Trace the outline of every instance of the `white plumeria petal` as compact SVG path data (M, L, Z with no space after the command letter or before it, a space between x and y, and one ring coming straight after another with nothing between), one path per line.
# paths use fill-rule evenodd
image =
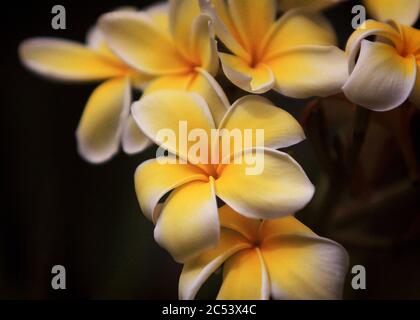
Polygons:
M399 55L396 49L386 44L364 40L362 44L359 58L353 71L343 88L344 93L349 100L357 104L375 111L385 111L390 110L399 106L406 101L412 92L416 79L416 62L414 56L403 57Z

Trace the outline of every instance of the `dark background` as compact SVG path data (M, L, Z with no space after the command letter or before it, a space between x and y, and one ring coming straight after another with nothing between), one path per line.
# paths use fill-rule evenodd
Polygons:
M17 47L22 40L36 36L50 36L84 41L85 33L99 15L120 6L129 5L143 7L153 1L112 1L94 0L79 2L73 1L16 2L4 6L1 13L1 85L2 193L0 228L0 299L62 299L87 298L110 299L176 299L178 278L181 267L153 241L153 226L141 213L134 193L133 173L139 163L154 156L154 148L149 148L145 153L130 157L121 153L110 162L97 166L90 165L81 159L76 151L75 130L88 97L97 84L66 85L42 79L23 68L17 57ZM361 248L343 243L350 253L352 265L358 263L365 265L368 273L368 290L355 292L351 288L347 278L345 298L420 298L419 247L395 251L389 251ZM326 13L337 29L342 48L351 31L351 7L354 1L330 10ZM290 150L314 182L319 179L320 171L309 143L305 142ZM67 273L67 290L51 290L51 267L58 264L65 265ZM51 7L56 4L64 5L67 13L67 30L53 30L51 26ZM306 101L297 101L276 97L284 108L297 115L302 111ZM379 218L389 227L394 225L393 218L400 216L401 212ZM213 284L203 289L202 297L213 297L217 285ZM419 206L409 202L408 206L415 211L405 223L409 225Z

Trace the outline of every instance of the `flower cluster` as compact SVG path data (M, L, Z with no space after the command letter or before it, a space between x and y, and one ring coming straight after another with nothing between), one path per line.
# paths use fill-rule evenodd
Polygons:
M142 10L126 8L104 14L88 34L86 45L52 38L37 38L24 41L19 48L20 59L29 69L46 77L67 81L103 81L94 91L88 101L76 132L79 154L88 161L98 163L108 160L122 147L127 154L139 153L153 143L166 152L139 165L135 173L135 188L142 213L155 224L154 239L184 266L179 283L179 298L193 299L201 286L212 273L223 266L223 283L218 295L219 299L340 299L348 262L347 252L338 243L318 236L292 216L311 202L315 189L302 168L289 154L277 150L294 145L305 139L304 130L294 117L260 95L272 90L291 98L327 97L342 92L354 104L376 111L386 111L397 107L408 100L420 105L420 31L408 25L416 22L420 8L420 1L365 0L368 11L377 20L368 20L349 38L345 52L338 48L334 29L320 11L343 0L171 0ZM230 104L227 94L236 87L249 93ZM132 89L142 91L141 99L132 102ZM196 141L202 132L208 139L205 144ZM234 151L224 147L234 139ZM256 135L260 129L264 133L259 139ZM230 87L221 84L230 82ZM225 77L224 82L216 80Z

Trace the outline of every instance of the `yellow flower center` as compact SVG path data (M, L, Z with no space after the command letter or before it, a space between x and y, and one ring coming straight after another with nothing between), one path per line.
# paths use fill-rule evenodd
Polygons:
M406 57L411 55L415 56L417 61L420 61L420 30L418 30L414 28L406 26L401 26L401 38L402 36L401 47L399 51L399 52L401 56Z
M261 232L261 228L263 221L261 221L258 228L253 230L249 230L249 231L247 234L247 240L251 247L256 248L261 248L261 246L264 240L264 237Z

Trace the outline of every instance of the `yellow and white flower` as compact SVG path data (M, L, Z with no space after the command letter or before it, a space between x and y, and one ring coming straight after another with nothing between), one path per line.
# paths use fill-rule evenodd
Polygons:
M238 300L283 299L341 299L343 286L348 266L348 256L344 248L335 242L318 236L292 216L284 217L272 220L255 220L241 216L227 205L219 209L220 222L222 226L219 245L203 253L194 259L187 261L184 266L179 281L179 299L194 299L200 288L211 275L223 265L223 280L217 299Z
M212 17L217 36L232 53L219 53L225 75L236 85L244 90L254 93L262 93L273 89L287 96L295 98L305 98L313 96L326 96L340 92L341 88L348 76L345 53L336 47L336 37L333 29L329 22L320 14L314 11L301 9L289 11L276 21L277 2L273 0L234 0L227 2L223 0L200 0L202 11Z
M149 15L144 12L112 12L101 17L99 24L112 50L126 63L142 73L152 76L156 78L145 90L144 95L163 89L180 89L200 93L207 101L211 101L212 114L216 120L220 121L226 111L226 101L222 101L217 92L218 86L212 77L217 73L219 65L215 41L209 18L201 14L197 0L186 1L180 0L170 0L168 5L164 3L154 11L160 12L159 19L151 19Z
M25 66L36 73L49 78L69 82L80 82L105 81L94 90L88 101L76 132L79 153L87 160L93 163L105 162L118 152L121 139L125 152L130 153L140 152L151 143L135 125L129 114L129 109L131 102L131 87L141 87L152 78L135 70L123 62L111 52L100 30L95 26L88 34L86 45L72 41L53 38L35 38L24 41L19 48L20 57Z
M349 70L350 76L343 88L344 92L348 99L357 104L375 111L386 111L398 107L408 99L420 107L420 30L408 26L404 26L394 22L384 23L368 20L362 27L354 32L348 41L346 49L349 59ZM375 37L374 41L366 40L370 37Z
M247 96L238 100L231 106L218 127L210 114L209 107L205 100L197 94L173 90L162 90L145 96L132 106L132 114L142 131L154 142L189 163L164 164L158 159L152 159L141 164L137 169L135 175L136 192L143 212L148 218L156 223L155 238L158 243L170 252L177 261L183 261L218 243L220 232L217 211L216 196L242 214L252 218L274 218L296 212L305 206L313 196L314 188L301 167L287 154L274 149L292 146L304 139L304 133L300 125L290 114L272 105L271 102L260 96ZM211 144L208 155L215 155L216 161L201 162L197 164L188 151L193 143L189 143L185 152L178 143L159 136L159 129L166 128L178 133L180 121L188 122L188 135L195 129L205 130L208 137L212 136L211 131L218 128L218 132L236 130L250 130L263 129L265 133L263 141L253 140L249 148L235 149L235 156L243 159L251 154L264 163L264 170L258 175L246 175L247 164L245 160L227 163L219 158L220 150ZM170 191L172 191L160 210L155 210L159 200Z

